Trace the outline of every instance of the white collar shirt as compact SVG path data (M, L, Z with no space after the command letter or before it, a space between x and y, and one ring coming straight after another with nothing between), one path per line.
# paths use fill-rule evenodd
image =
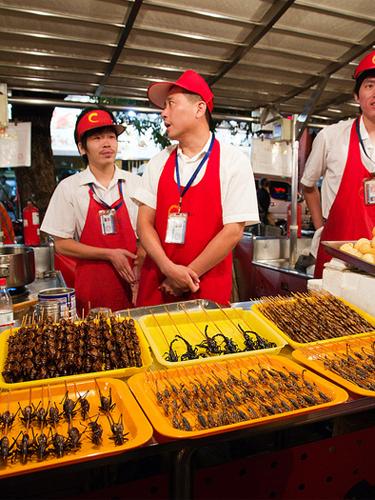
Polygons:
M343 121L325 128L318 134L313 143L313 147L306 164L301 183L310 187L314 186L321 177L323 177L321 191L322 209L323 217L328 218L329 212L338 191L347 160L350 138L351 128L354 120ZM375 146L370 139L361 116L360 123L360 131L365 149L369 158L365 154L360 145L361 159L364 165L370 173L375 172Z
M88 166L86 169L61 181L56 188L52 196L45 215L41 228L41 230L53 236L57 236L63 238L73 238L79 241L86 221L90 200L89 190L92 183L96 197L103 201L108 205L111 205L119 199L118 181L123 180L122 184L123 198L127 207L131 223L134 230L136 229L136 222L138 209L137 205L132 199L141 182L141 178L135 174L120 169L116 167L112 178L107 188L100 184L91 171Z
M223 216L223 224L239 222L244 222L248 225L258 223L259 218L255 184L250 159L239 148L229 145L220 143L220 181ZM141 187L136 192L134 197L136 201L155 209L157 204L157 193L159 180L165 164L173 150L176 146L170 146L150 160L143 175ZM181 185L185 186L209 148L212 137L212 133L201 151L196 155L192 157L183 154L181 150L177 145L177 152ZM202 179L206 170L207 160L199 172L192 185L198 184ZM177 183L175 173L174 178Z

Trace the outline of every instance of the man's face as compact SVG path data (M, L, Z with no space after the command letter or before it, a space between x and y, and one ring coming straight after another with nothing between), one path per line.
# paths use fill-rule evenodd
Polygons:
M365 78L359 90L359 96L355 95L355 100L359 103L364 117L372 121L375 121L375 76Z
M199 107L202 102L199 98L185 93L178 87L172 87L169 92L161 115L167 130L168 137L171 139L180 139L186 134L193 131L197 123L196 119L199 112Z
M90 165L94 165L99 167L114 163L116 157L118 146L117 137L115 131L110 129L105 129L103 130L99 129L86 139L86 148L79 142L79 149L81 154L87 154L89 163Z

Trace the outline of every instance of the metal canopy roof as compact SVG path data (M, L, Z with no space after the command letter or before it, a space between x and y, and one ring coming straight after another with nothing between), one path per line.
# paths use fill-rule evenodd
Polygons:
M375 17L374 0L191 0L64 0L0 0L0 82L7 83L10 90L26 90L34 92L36 98L42 92L105 96L130 99L142 106L147 105L146 90L150 81L173 80L185 69L192 68L202 74L214 88L215 110L222 113L249 115L252 110L261 106L275 108L280 112L312 114L314 120L335 121L355 114L358 110L352 97L353 83L351 76L358 61L375 44Z

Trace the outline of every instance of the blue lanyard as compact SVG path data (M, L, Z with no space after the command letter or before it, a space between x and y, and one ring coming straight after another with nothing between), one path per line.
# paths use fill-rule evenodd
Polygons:
M118 188L120 196L118 201L117 201L115 206L112 205L112 206L108 204L99 197L96 192L94 188L94 184L92 183L89 184L90 190L91 190L98 201L103 207L109 210L110 209L115 209L116 211L120 208L123 203L122 189L122 185L123 179L119 179L118 182Z
M359 122L360 118L357 118L356 121L356 130L359 140L361 146L366 157L373 163L375 163L373 159L369 156L365 148L362 137L360 131L360 127Z
M212 138L208 150L187 183L182 190L180 179L179 167L178 162L178 155L176 150L176 158L175 162L176 176L180 197L179 202L179 210L180 212L183 197L191 186L196 178L199 172L205 163L208 159L212 150L215 138L214 134L212 134Z

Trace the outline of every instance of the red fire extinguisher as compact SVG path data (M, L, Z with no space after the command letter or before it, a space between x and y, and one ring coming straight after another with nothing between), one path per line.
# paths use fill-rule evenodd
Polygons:
M29 200L26 206L23 210L24 241L25 245L34 246L40 245L40 230L39 211L37 207Z
M302 208L300 203L297 203L297 225L298 227L297 232L297 236L299 239L302 235ZM287 232L288 238L290 235L291 213L291 204L289 204L287 210Z

